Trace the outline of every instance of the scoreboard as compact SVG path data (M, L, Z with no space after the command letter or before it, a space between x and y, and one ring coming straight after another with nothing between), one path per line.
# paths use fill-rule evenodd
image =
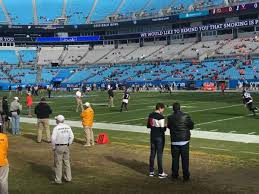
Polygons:
M232 13L236 13L241 11L250 10L259 9L259 3L252 3L248 4L242 4L234 6L218 8L210 9L209 11L211 15L222 14Z

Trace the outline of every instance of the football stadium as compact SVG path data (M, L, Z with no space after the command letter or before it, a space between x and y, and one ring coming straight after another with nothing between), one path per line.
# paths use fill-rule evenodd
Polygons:
M259 193L259 113L257 109L259 105L259 2L251 0L73 0L0 0L0 133L0 194L47 194L144 193L150 194L171 193Z

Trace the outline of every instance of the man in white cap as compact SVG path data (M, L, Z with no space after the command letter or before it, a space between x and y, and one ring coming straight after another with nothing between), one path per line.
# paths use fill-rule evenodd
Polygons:
M80 111L79 110L79 106L80 107L82 112L84 109L83 109L82 94L79 89L76 93L76 99L77 105L76 112Z
M82 123L85 133L86 144L83 146L88 147L90 147L94 145L94 136L92 128L93 127L94 117L94 112L92 108L91 109L91 104L88 102L87 102L83 105L85 106L85 110L81 113Z
M15 135L19 135L20 133L20 113L22 109L22 105L19 103L19 99L18 97L14 97L14 99L11 104L10 106L10 110L12 119L12 134Z
M65 119L63 115L59 115L55 117L57 126L53 129L52 138L52 143L54 154L54 162L55 178L53 183L58 184L62 184L62 167L64 163L64 180L67 182L71 182L72 178L71 174L70 159L69 145L71 145L72 144L74 139L74 135L70 126L66 124L64 124Z

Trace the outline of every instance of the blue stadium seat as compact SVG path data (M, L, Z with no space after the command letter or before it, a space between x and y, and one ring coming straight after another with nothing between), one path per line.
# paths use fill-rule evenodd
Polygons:
M218 5L222 4L225 0L214 0L216 1L207 0L200 2L195 1L191 0L182 1L178 0L173 1L171 0L125 0L120 10L118 10L119 14L123 16L131 16L135 12L145 11L147 13L160 12L158 11L162 9L171 7L175 10L179 10L180 7L186 10L195 3L199 7L207 7L210 5ZM10 16L13 24L33 24L33 9L32 0L3 0L4 5L5 5ZM68 19L68 24L85 24L91 10L94 4L94 0L67 0L66 7L66 15ZM56 18L62 17L63 0L37 0L36 5L37 13L39 24L50 24L54 22ZM95 8L91 17L91 21L100 21L105 20L107 16L111 16L119 7L119 5L124 1L120 0L98 0ZM0 9L0 22L6 22L6 19L2 9Z
M22 84L34 84L36 83L37 71L29 68L25 68L23 69L19 68L15 68L10 71L10 73L16 80L20 80Z
M2 9L0 9L0 24L6 24L7 20L4 13Z
M41 75L42 79L42 83L49 83L54 79L52 78L56 77L60 70L61 69L55 68L45 68L43 69L42 70L42 77Z
M100 68L98 67L91 67L93 68L88 68L77 72L72 75L67 81L66 79L66 83L77 83L82 81L92 76L96 75L96 72L97 74Z
M0 82L3 83L10 83L9 79L8 78L8 77L4 72L0 71Z
M13 64L11 65L17 64L19 63L18 59L14 50L0 50L0 63L4 63Z
M38 20L40 24L48 24L53 23L55 19L61 17L62 13L63 4L63 0L55 0L55 4L54 1L46 0L38 0L36 1L37 5L37 8Z
M71 24L84 24L86 23L86 19L88 16L90 12L94 2L94 0L83 0L85 1L79 0L67 0L67 7L66 12L68 19L68 23Z
M116 10L120 4L121 0L99 0L96 7L94 12L91 18L92 22L93 21L105 20L106 17L112 15Z
M33 24L33 12L32 1L28 0L3 0L4 5L5 5L13 24ZM45 12L48 9L44 9ZM0 14L1 16L1 12Z
M37 54L36 50L20 50L19 53L21 57L23 63L32 63L36 62Z
M59 70L59 71L55 77L63 79L63 80L69 78L77 68L66 68Z
M126 0L125 4L123 6L120 11L120 14L129 16L134 12L138 12L147 4L149 0L141 0L143 1L135 0Z

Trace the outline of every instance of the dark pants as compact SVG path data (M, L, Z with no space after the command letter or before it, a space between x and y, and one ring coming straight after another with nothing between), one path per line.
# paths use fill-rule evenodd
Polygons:
M189 167L189 142L188 144L181 146L172 145L171 147L172 161L172 177L174 178L178 178L179 174L179 164L180 156L182 161L183 178L186 180L188 180L190 176Z
M154 172L154 161L157 154L157 161L158 169L158 173L161 174L163 173L163 165L162 163L163 153L165 142L165 138L163 137L160 137L151 139L151 143L150 160L150 172Z
M48 91L48 98L51 98L51 91Z
M247 109L248 107L249 111L253 112L255 115L255 110L257 110L257 108L253 105L252 101L251 103L247 104Z
M121 111L120 109L121 113L124 107L127 112L128 110L128 103L122 102L121 107Z

